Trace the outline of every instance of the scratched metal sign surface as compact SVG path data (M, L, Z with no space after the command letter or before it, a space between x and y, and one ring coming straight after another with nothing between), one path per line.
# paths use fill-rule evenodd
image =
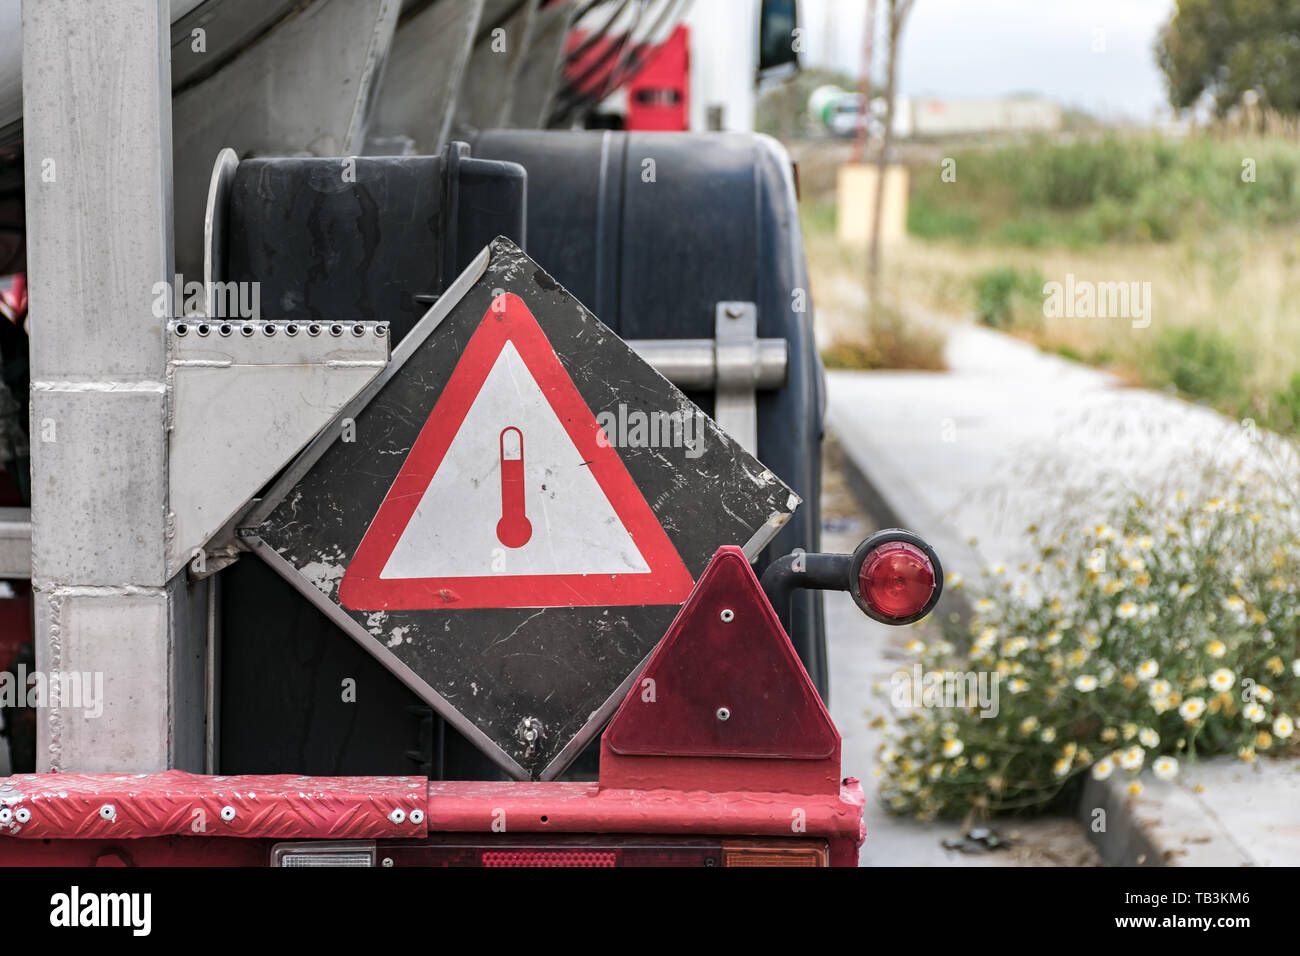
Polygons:
M272 488L241 533L254 550L516 778L552 779L598 734L719 545L741 545L752 558L779 529L800 501L783 482L739 446L516 246L498 238L394 351L389 368L323 432Z

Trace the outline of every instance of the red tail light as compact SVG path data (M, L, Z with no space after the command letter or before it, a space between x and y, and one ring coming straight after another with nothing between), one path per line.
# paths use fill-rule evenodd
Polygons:
M550 849L525 848L506 850L484 850L479 854L480 865L484 867L614 867L619 865L619 853L615 850Z
M920 538L903 531L887 531L871 536L859 546L853 557L852 592L859 606L872 618L890 624L904 624L921 618L931 610L940 593L940 566L936 555Z

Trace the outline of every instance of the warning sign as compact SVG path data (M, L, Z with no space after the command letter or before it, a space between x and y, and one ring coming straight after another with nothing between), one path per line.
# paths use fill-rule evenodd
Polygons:
M752 559L784 524L800 501L781 480L746 452L512 243L498 238L394 349L388 368L304 452L267 493L240 532L255 552L511 775L547 779L556 777L599 732L720 545L738 545Z
M487 310L344 574L339 590L340 603L352 610L681 604L689 593L693 579L522 299L505 292Z

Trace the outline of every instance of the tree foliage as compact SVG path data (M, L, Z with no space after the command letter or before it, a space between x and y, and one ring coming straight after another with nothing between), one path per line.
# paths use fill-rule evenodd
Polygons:
M1206 94L1220 116L1242 101L1243 94L1253 91L1259 95L1261 104L1287 114L1300 113L1300 4L1292 0L1178 0L1175 14L1162 30L1156 46L1157 62L1167 81L1170 102L1177 109L1191 108Z

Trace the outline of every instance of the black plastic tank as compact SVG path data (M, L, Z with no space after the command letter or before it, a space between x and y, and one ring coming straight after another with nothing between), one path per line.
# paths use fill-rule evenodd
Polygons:
M481 133L471 147L475 158L515 162L527 169L527 252L623 339L713 338L716 303L736 300L756 303L759 337L786 339L789 351L788 377L783 389L758 392L758 458L789 484L805 502L756 563L759 574L771 559L798 549L819 551L820 449L825 401L823 372L813 336L811 303L791 162L782 145L768 136L749 134L646 133L495 130ZM828 688L821 592L800 590L792 608L791 640L824 699ZM712 393L687 393L707 412L712 413Z

